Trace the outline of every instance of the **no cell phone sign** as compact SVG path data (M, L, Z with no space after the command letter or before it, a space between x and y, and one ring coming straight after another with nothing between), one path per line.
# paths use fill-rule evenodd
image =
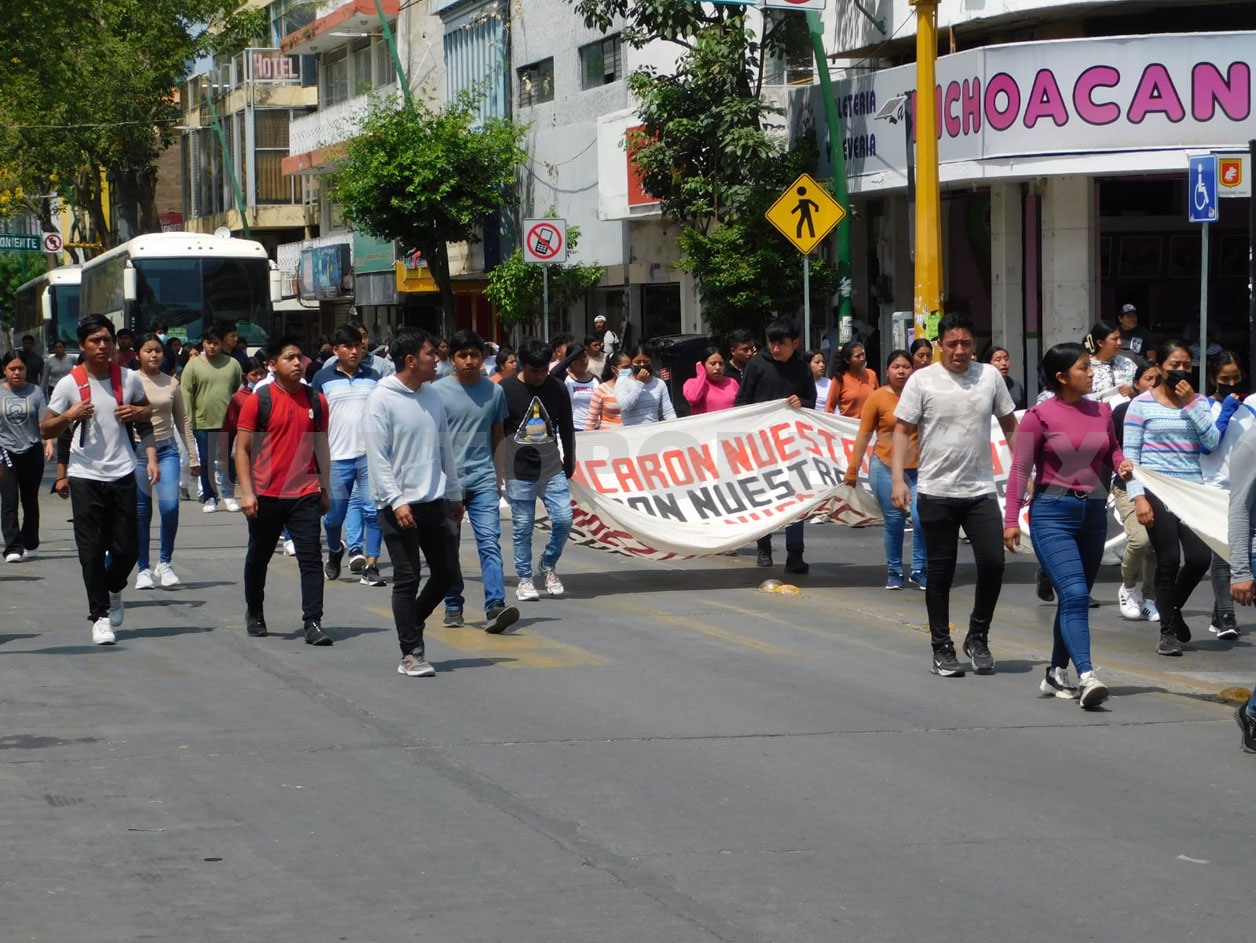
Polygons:
M558 219L532 219L523 221L524 242L523 247L524 262L534 264L560 264L566 262L568 253L566 220Z

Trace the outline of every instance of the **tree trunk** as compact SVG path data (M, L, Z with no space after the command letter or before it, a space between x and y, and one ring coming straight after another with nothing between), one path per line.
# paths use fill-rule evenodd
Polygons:
M420 248L424 256L428 261L429 270L439 289L442 303L441 326L440 331L443 338L448 338L451 320L456 317L456 303L449 266L449 261L447 244L442 241L429 241Z
M84 241L101 243L105 249L113 246L111 230L106 223L99 183L99 172L93 168L79 173L76 189L79 204L87 211L88 227L84 235Z
M137 198L140 221L140 232L145 233L155 233L163 231L156 203L156 194L158 170L155 166L147 166L136 173L137 191Z
M139 213L139 186L135 171L127 168L115 168L108 171L107 176L112 190L115 230L119 244L128 241L141 233Z

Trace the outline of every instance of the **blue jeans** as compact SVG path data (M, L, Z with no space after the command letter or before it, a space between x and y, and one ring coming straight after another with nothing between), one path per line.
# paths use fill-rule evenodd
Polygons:
M202 503L212 500L232 498L234 490L228 468L231 463L230 453L231 443L223 440L220 429L200 429L194 431L201 471Z
M902 554L906 522L906 515L892 504L892 472L875 455L871 461L871 484L883 516L884 547L888 572L903 578ZM913 527L911 574L925 571L927 559L922 530L918 516L916 487L918 474L916 469L906 469L903 475L911 490L911 515Z
M144 570L150 569L150 530L153 512L153 494L155 490L160 520L161 540L159 562L171 563L179 519L179 497L180 455L174 440L168 439L158 444L157 452L160 480L154 487L148 483L146 471L146 451L137 450L137 472L138 569Z
M367 459L365 455L352 459L333 460L331 464L329 508L323 519L329 551L344 547L341 538L342 527L348 518L348 546L357 549L363 547L363 530L365 530L366 556L376 559L380 554L382 538L376 510L373 502L366 500L369 490ZM355 529L354 523L355 516L359 523Z
M1070 659L1079 675L1092 670L1088 614L1089 598L1102 558L1106 537L1106 502L1102 500L1084 500L1074 496L1039 493L1033 497L1030 506L1030 536L1039 562L1054 586L1057 596L1057 611L1053 627L1054 637L1051 667L1066 667Z
M570 494L566 477L561 473L543 482L509 479L506 483L506 494L511 506L514 561L516 573L519 579L531 579L533 575L532 562L532 540L535 518L535 500L540 497L550 518L551 532L542 554L541 568L552 568L556 566L570 533L573 521Z
M476 543L482 575L485 613L505 603L503 560L500 549L501 519L497 490L464 493L465 518L469 520ZM445 598L445 610L463 610L465 601L463 596L464 582L460 571ZM461 527L458 532L460 540Z

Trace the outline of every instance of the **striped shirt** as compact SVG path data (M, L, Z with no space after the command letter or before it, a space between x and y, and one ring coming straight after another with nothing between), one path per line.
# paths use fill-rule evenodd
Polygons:
M1198 395L1183 409L1165 406L1148 391L1137 396L1129 405L1124 422L1124 454L1132 463L1178 479L1202 483L1200 455L1216 447L1220 439L1206 398ZM1135 478L1127 483L1127 492L1131 500L1144 495L1144 485Z
M322 393L327 401L329 410L328 442L331 460L350 460L366 455L365 425L368 399L380 380L379 372L362 363L352 378L340 370L338 360L334 359L316 373L310 384L313 393Z
M615 385L610 382L603 382L594 392L589 405L588 417L583 428L586 431L622 425L622 420L618 403L615 397Z

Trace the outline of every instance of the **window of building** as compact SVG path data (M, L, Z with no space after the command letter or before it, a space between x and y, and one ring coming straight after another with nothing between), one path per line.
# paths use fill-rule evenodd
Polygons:
M392 53L384 39L378 36L373 38L371 47L372 51L374 86L380 88L395 84L397 80L395 64Z
M580 49L582 88L587 90L618 81L623 77L621 42L618 34L587 45Z
M282 171L282 160L288 154L290 113L286 110L260 110L255 111L256 200L257 204L288 204L296 202L293 177L285 177Z
M352 78L350 93L353 97L368 94L374 87L372 79L371 44L369 39L363 39L354 43L351 48Z
M770 9L765 11L766 28L770 31L772 39L764 65L765 83L769 85L806 85L812 83L814 75L813 47L805 18L788 16L784 10Z
M322 95L320 95L320 106L325 107L346 100L351 97L348 48L344 47L328 54L324 58Z
M517 76L518 84L518 106L524 107L552 101L554 97L554 62L552 57L532 65L526 66L518 70Z

